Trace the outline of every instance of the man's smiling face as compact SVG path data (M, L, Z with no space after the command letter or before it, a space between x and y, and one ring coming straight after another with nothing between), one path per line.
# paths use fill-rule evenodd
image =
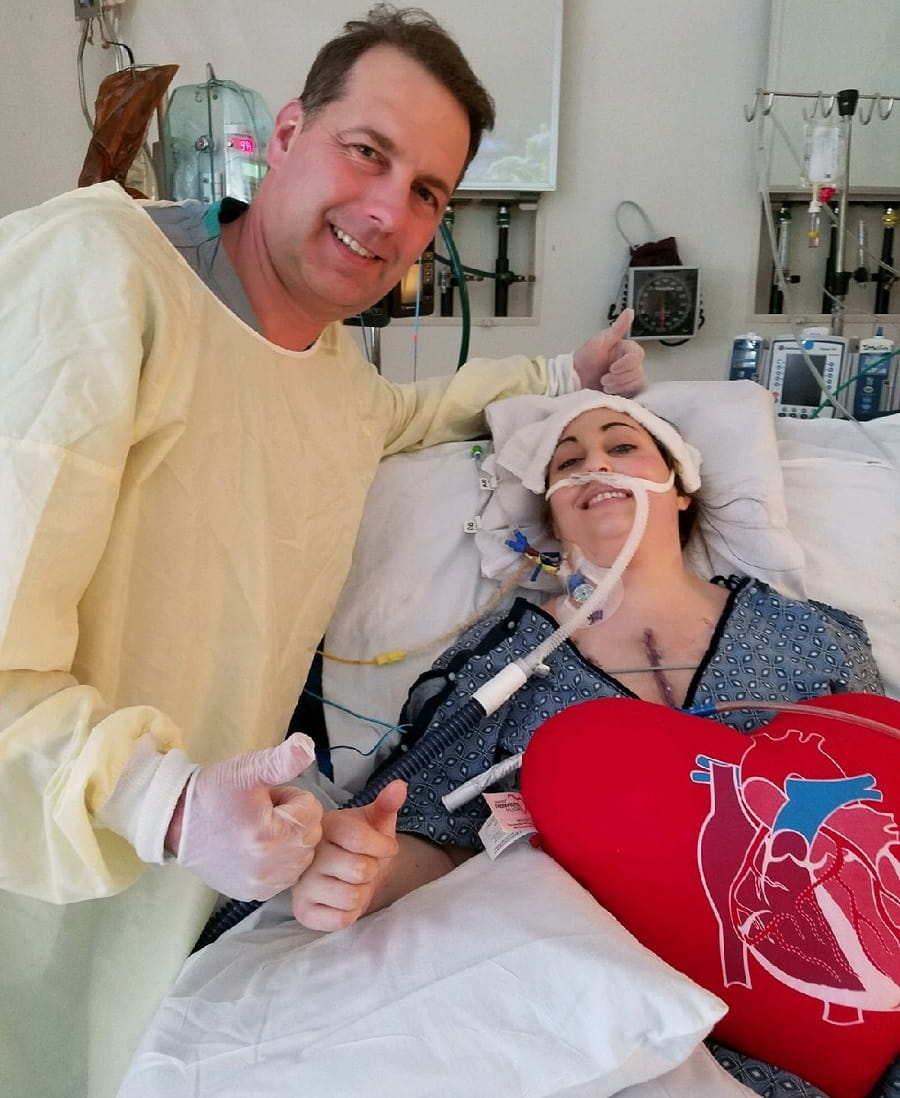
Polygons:
M289 295L326 323L358 313L384 296L399 281L436 233L444 209L463 170L469 142L468 115L452 95L420 65L392 47L378 46L364 53L349 72L345 94L306 118L299 100L280 111L270 147L263 222L263 237L269 263Z

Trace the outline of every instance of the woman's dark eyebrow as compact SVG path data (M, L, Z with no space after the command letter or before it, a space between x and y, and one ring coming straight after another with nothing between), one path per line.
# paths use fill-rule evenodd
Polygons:
M623 421L612 421L601 425L600 429L602 433L614 427L624 427L637 430L637 426ZM574 443L578 441L575 436L566 436L559 439L554 449L554 453L559 447L565 443L570 442Z

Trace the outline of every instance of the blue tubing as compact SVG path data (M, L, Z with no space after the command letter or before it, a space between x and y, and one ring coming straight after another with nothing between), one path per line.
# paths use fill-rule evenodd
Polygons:
M357 807L370 803L392 781L399 779L407 780L424 768L436 762L457 740L477 727L485 715L485 708L474 698L470 698L451 718L419 739L412 747L388 762L373 774L364 788L342 807Z
M361 807L374 801L379 793L391 782L398 779L407 780L422 769L435 762L458 739L474 729L485 716L485 710L477 700L471 698L448 721L421 738L413 747L387 762L382 768L374 773L367 784L341 808ZM219 936L236 925L260 906L263 900L231 900L210 917L193 949L192 953L215 941Z

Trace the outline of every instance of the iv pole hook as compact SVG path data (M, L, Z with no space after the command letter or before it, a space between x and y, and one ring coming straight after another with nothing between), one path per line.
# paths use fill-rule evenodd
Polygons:
M772 109L774 101L775 93L771 92L765 92L761 89L757 88L752 106L748 108L745 104L743 107L746 122L752 122L756 117L762 101L762 110L763 116L768 116Z

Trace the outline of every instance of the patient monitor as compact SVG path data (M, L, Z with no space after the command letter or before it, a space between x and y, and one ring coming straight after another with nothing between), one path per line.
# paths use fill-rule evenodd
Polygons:
M849 341L846 337L811 332L803 334L802 343L798 343L793 335L777 338L772 341L767 385L773 396L777 415L804 418L833 416L834 410L827 400L822 388L833 395L840 385L845 373ZM810 361L823 380L821 384L809 366Z

